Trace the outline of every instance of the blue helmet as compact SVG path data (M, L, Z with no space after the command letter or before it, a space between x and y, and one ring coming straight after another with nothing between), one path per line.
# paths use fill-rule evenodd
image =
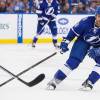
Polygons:
M99 14L100 14L100 6L98 6L95 13L96 15Z

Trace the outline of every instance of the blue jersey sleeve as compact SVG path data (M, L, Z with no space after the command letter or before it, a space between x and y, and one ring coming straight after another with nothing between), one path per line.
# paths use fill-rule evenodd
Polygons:
M55 3L54 7L55 6L54 10L55 8L54 14L56 15L60 13L60 4L56 2Z
M36 15L37 13L38 17L42 17L44 9L44 6L43 1L41 4L40 2L36 10Z
M78 36L82 35L85 31L85 30L87 27L86 28L87 24L87 18L82 19L78 24L77 22L76 26L75 24L72 29L74 33Z
M70 41L73 40L76 36L79 37L83 35L81 34L84 34L87 24L86 25L87 18L85 18L83 19L71 28L66 38L66 39Z
M72 30L71 28L66 38L68 41L72 41L76 36L76 35Z

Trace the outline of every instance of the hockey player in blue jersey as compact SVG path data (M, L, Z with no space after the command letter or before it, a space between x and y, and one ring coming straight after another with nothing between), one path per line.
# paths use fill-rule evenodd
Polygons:
M55 74L53 79L47 84L47 89L55 89L57 85L61 82L75 69L76 69L83 60L87 53L91 58L93 58L95 60L96 64L94 67L94 68L87 79L86 79L84 83L83 81L82 88L80 89L85 90L92 90L93 86L100 78L100 6L98 6L96 10L96 15L94 16L90 16L81 20L81 21L71 28L67 36L65 37L64 38L60 45L61 51L61 52L65 53L64 52L68 51L68 45L76 36L77 38L77 39L74 43L70 53L70 55L68 59L62 68L58 70Z
M48 25L50 29L52 34L52 38L54 38L52 40L55 47L58 47L57 42L57 30L56 21L56 17L59 12L59 2L58 4L57 0L41 0L41 1L38 6L36 12L38 15L38 21L37 30L37 34L34 36L32 44L32 47L35 47L36 43L38 39L39 35L41 35L41 34L44 30L45 25Z

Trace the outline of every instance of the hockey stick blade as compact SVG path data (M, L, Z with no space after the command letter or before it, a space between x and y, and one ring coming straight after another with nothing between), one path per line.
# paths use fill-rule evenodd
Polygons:
M20 78L17 79L26 85L30 87L31 87L38 84L39 83L45 78L45 74L41 74L39 75L34 79L32 81L28 82L25 81Z
M57 54L57 52L54 52L54 53L45 58L41 60L35 64L31 66L25 70L16 75L16 77L19 77L20 76L31 69L37 66L43 62L47 60ZM14 77L11 78L0 84L0 87L6 84L16 78ZM31 83L33 82L28 82ZM20 80L20 79L19 78L19 80ZM21 81L22 81L22 80L21 79Z
M45 74L42 74L38 75L35 79L28 83L28 86L31 87L38 84L39 83L45 78Z

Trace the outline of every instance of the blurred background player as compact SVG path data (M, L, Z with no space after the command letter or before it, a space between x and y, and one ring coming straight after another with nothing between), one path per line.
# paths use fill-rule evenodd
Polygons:
M36 12L38 15L38 21L37 30L37 34L34 36L32 44L32 47L35 47L36 43L38 39L38 36L41 35L42 31L43 32L45 25L48 25L50 29L52 34L52 39L53 37L52 41L55 47L58 47L57 42L57 31L56 20L56 16L59 12L59 5L57 1L58 0L41 0L39 3L38 8L37 6L38 10L37 8Z
M70 30L67 36L68 37L65 37L61 43L60 47L61 49L61 53L63 53L67 51L68 51L68 45L76 36L77 38L77 39L74 43L68 59L62 68L58 70L55 74L53 79L47 84L47 89L55 89L57 85L67 77L72 71L78 67L80 63L81 63L88 52L89 49L89 56L95 60L96 61L96 65L95 65L93 70L89 76L86 80L82 85L82 89L85 90L92 90L93 86L97 81L98 79L99 81L100 75L100 6L98 6L96 10L96 12L95 16L90 16L86 18L83 19L72 28ZM90 49L91 45L94 48ZM98 50L99 48L99 52Z

